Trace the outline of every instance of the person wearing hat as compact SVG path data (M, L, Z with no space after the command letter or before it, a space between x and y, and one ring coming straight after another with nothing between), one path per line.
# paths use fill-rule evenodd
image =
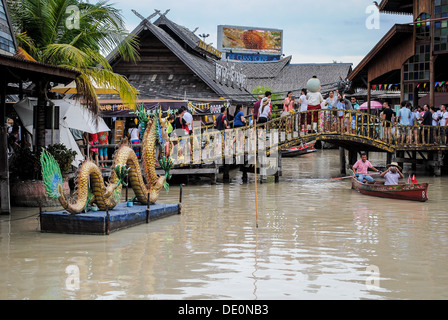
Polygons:
M398 185L399 183L399 179L401 179L405 176L401 173L402 168L399 166L397 162L391 162L393 163L387 165L387 170L380 175L380 176L385 178L385 182L384 185Z
M270 117L271 115L271 92L267 91L265 95L265 98L262 99L259 111L258 119L258 123L266 123Z

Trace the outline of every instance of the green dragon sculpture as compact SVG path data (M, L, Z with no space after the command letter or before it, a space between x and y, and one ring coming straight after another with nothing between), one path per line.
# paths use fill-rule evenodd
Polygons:
M100 210L113 209L121 200L122 187L126 185L124 181L127 175L130 186L133 190L138 201L143 204L148 204L148 192L150 196L149 201L153 204L158 200L160 192L164 187L168 192L169 172L173 164L170 154L171 150L165 148L165 142L168 138L166 131L167 119L161 117L162 111L158 111L152 119L144 115L146 112L143 108L138 111L143 129L144 135L142 142L142 162L147 185L144 181L138 159L133 149L126 145L121 146L115 153L113 158L112 173L108 183L105 182L101 171L95 163L89 160L83 162L78 171L76 182L77 188L72 201L66 199L62 191L62 175L57 162L49 153L44 150L41 155L42 172L44 183L48 196L59 200L63 208L74 215L83 212L89 203L95 203ZM165 170L165 176L158 176L156 172L156 159L158 147L162 147L161 168Z

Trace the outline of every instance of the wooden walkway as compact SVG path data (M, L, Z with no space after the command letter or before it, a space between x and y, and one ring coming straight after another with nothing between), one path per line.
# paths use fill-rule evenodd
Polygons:
M218 174L222 171L225 181L228 176L229 168L238 168L245 173L253 171L256 157L261 180L272 174L277 180L281 173L281 150L314 140L328 142L340 148L341 152L348 152L348 166L356 162L359 152L386 152L388 162L411 163L414 170L418 164L433 167L435 175L441 175L444 155L448 148L441 139L444 139L443 128L439 127L417 125L405 126L383 120L376 116L357 111L326 109L294 113L276 118L266 123L257 125L218 131L211 125L195 128L192 135L176 139L172 156L175 165L171 172L173 176L179 175L190 176L205 176L216 182ZM341 173L345 172L347 165L341 154Z

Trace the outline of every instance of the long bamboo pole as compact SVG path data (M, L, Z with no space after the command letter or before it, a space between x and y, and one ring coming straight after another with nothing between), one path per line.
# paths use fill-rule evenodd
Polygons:
M254 119L254 143L255 141L254 148L254 157L255 155L254 163L255 183L255 199L256 217L256 228L258 228L258 204L257 185L257 126L256 119Z

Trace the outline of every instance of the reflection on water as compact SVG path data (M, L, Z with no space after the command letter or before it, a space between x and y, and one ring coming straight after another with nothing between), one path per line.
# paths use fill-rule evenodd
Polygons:
M16 208L11 216L0 216L0 299L364 299L446 299L448 282L448 221L443 186L447 184L448 177L436 178L417 175L419 179L430 183L430 202L420 203L383 199L361 195L350 189L350 180L328 182L328 178L338 176L339 155L337 150L326 150L295 159L283 159L283 176L279 184L269 182L258 185L258 229L256 223L254 183L242 184L240 172L234 172L231 184L185 186L183 192L183 214L167 218L113 233L109 236L89 236L40 233L36 209ZM170 194L161 196L162 202L176 202L178 198L178 187L172 185ZM383 163L383 156L372 154L373 160Z

